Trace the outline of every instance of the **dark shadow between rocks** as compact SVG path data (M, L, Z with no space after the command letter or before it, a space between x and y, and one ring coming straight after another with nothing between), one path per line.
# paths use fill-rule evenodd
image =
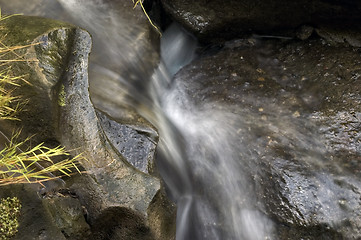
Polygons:
M154 238L149 228L145 224L142 217L136 214L135 212L123 207L113 207L104 211L95 221L92 227L93 235L93 240L111 240L115 239L120 240L150 240Z

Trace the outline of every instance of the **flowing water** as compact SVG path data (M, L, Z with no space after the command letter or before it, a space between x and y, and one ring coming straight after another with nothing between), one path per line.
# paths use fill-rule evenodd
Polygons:
M280 184L279 189L272 189L279 198L269 201L279 201L286 206L267 206L267 210L279 212L283 222L294 221L292 214L309 224L313 230L321 223L320 232L328 231L328 222L333 227L342 222L345 215L344 199L339 199L343 195L358 196L358 192L338 184L343 182L343 176L338 174L342 169L336 171L326 170L327 164L337 170L337 162L333 162L328 159L329 153L325 146L323 137L316 131L310 118L304 117L281 104L275 103L280 99L267 99L267 94L252 92L248 95L239 97L248 104L254 106L253 110L249 108L220 103L205 99L200 102L194 102L193 96L206 89L197 87L198 77L189 75L186 80L182 74L174 77L179 70L197 58L197 40L176 24L171 25L164 31L160 47L148 40L153 39L147 28L129 20L133 12L121 12L118 7L126 1L98 0L33 0L31 5L28 0L11 0L14 5L13 13L22 12L29 15L40 15L72 22L88 30L92 34L94 46L90 58L89 76L91 96L94 104L101 104L102 97L107 96L107 104L118 106L123 104L134 108L157 127L160 137L157 153L156 164L165 183L166 191L170 199L177 203L177 240L252 240L271 239L279 233L275 224L264 214L266 211L262 201L273 194L264 194L266 187ZM286 86L288 82L283 82L284 73L280 63L268 59L260 49L266 49L264 42L259 41L255 52L257 59L262 66L274 73L275 79L281 86L298 89L298 85ZM312 92L298 96L308 107L317 102L317 94L313 96ZM294 101L292 93L285 91L280 93L287 101ZM257 42L260 38L284 38L272 36L254 36ZM266 164L269 158L273 165L262 169L261 164ZM349 209L357 209L359 205L356 200ZM266 183L269 176L277 178L281 174L280 178ZM260 115L258 106L266 106ZM0 4L9 3L9 0L0 0ZM157 61L160 48L161 62ZM275 175L263 172L268 171L275 171ZM237 45L243 41L238 42L226 43ZM293 205L294 209L282 210ZM332 139L340 140L334 136L328 136ZM314 118L322 118L315 113ZM344 132L339 131L340 139ZM251 85L246 81L245 87ZM278 192L284 190L290 193Z
M272 231L272 223L257 210L252 202L254 198L248 180L241 174L246 170L241 167L246 162L240 162L240 152L245 151L237 141L240 118L238 114L232 113L232 107L219 106L220 110L211 103L203 103L202 107L194 106L187 95L187 87L184 83L172 82L165 88L164 84L169 82L160 79L164 78L164 70L162 74L156 73L152 83L156 85L155 89L162 90L153 93L153 99L159 99L158 103L162 113L157 114L161 138L160 151L166 156L158 159L161 173L178 208L177 229L177 239L267 239ZM195 56L196 41L177 25L173 25L166 30L161 43L162 56L170 77ZM159 82L163 82L163 87L160 86Z
M161 62L151 78L148 71L154 67L147 65L140 48L144 45L143 29L131 24L101 0L59 0L60 5L72 16L72 21L90 31L94 40L94 49L92 54L90 71L116 80L127 91L131 98L136 99L138 108L158 129L160 134L160 141L158 149L157 165L166 185L169 197L177 203L177 240L194 240L231 239L248 240L269 239L272 231L272 222L261 213L262 204L253 201L255 198L251 184L245 173L251 167L247 161L241 162L242 154L247 152L246 145L239 144L237 130L242 128L242 121L239 116L223 106L215 107L207 103L197 107L192 104L185 92L187 88L183 83L172 82L173 75L196 57L197 43L195 39L175 24L171 25L163 35L161 42ZM128 79L116 71L118 66L124 70L123 61L127 66ZM90 82L94 81L91 73ZM250 156L243 155L245 159Z
M149 118L158 129L160 134L160 140L158 151L157 165L166 185L169 195L177 204L177 240L218 239L240 239L255 240L268 238L272 230L272 223L258 210L253 202L252 190L248 181L243 175L242 162L239 162L239 153L243 151L235 142L236 136L238 117L230 111L204 107L200 109L193 106L184 93L186 87L171 80L174 74L194 58L197 45L196 40L175 24L171 25L163 35L161 42L161 62L150 80L144 69L148 68L140 54L134 39L139 39L143 29L130 27L127 21L115 13L99 0L88 1L59 0L63 7L73 16L77 23L93 33L95 44L95 51L102 50L101 59L105 57L115 62L126 62L130 68L131 75L137 76L132 79L117 78L122 84L135 91L131 91L131 97L137 99L140 105L145 105L147 110L140 113ZM139 88L139 81L143 81L147 88ZM143 96L150 96L150 101ZM94 65L99 66L99 60ZM103 64L102 69L108 69ZM139 47L144 42L140 41Z

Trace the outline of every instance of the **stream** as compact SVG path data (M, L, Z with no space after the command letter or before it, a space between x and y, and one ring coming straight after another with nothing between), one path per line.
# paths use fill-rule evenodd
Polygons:
M153 78L154 89L162 89L153 95L153 99L159 99L158 127L160 131L161 140L159 148L162 156L157 159L161 174L173 199L177 202L178 211L177 224L177 239L269 239L272 228L272 222L259 212L252 202L254 198L246 178L242 176L242 167L243 163L239 161L239 153L241 146L237 142L237 133L239 118L237 114L232 113L232 109L224 108L216 111L214 105L208 107L211 103L201 103L202 107L194 106L187 96L187 86L181 83L171 81L168 87L164 87L164 81L158 80L166 77L163 71L158 71ZM171 76L183 66L190 62L192 56L196 57L195 51L197 46L194 38L175 24L169 27L165 32L161 42L162 58L169 75Z
M316 234L336 237L347 234L357 228L359 222L357 214L350 217L350 229L343 221L350 216L348 210L358 206L358 200L350 201L350 208L345 207L346 199L357 199L359 182L357 175L344 159L353 159L352 150L358 156L359 140L342 131L344 125L351 126L347 119L356 112L340 114L328 96L338 91L337 83L352 70L344 69L342 60L348 63L348 58L328 62L322 51L331 56L334 50L322 41L311 39L306 45L299 42L286 42L289 38L255 35L249 38L226 42L217 57L227 61L213 63L212 49L206 49L206 55L194 36L175 23L170 24L161 36L160 47L148 42L153 36L138 24L133 24L105 0L57 0L65 12L49 8L49 12L37 14L69 21L89 31L94 43L90 59L89 76L92 94L115 85L119 92L119 96L110 96L133 108L157 128L159 135L156 157L156 167L164 182L167 195L177 206L176 240L251 240L274 239L284 233L285 239L290 235L308 236L310 228ZM330 68L340 69L337 73L342 76L333 81L329 72ZM96 85L99 79L110 79L109 86ZM307 53L320 49L320 60ZM339 94L340 98L335 100L335 106L341 101L343 94ZM347 142L355 141L356 151ZM306 64L304 69L300 68L299 59ZM236 69L225 71L222 66ZM331 148L341 145L340 151ZM325 85L332 89L323 91ZM355 54L356 50L350 50L350 55ZM198 71L205 64L208 68ZM343 149L351 150L344 155ZM242 67L231 65L242 63ZM341 230L333 232L339 225ZM340 86L348 86L342 82Z
M242 162L239 162L239 146L235 142L236 138L234 134L238 128L237 124L239 116L226 109L221 110L207 109L206 103L204 108L199 109L191 104L184 92L184 86L172 81L174 75L184 66L193 60L196 56L197 43L195 38L187 33L176 24L172 24L164 33L161 40L161 62L150 79L145 79L147 75L138 69L147 69L142 58L133 53L132 49L138 49L133 39L137 39L137 29L130 29L125 21L97 1L86 1L81 4L77 1L60 0L61 5L75 18L78 24L91 32L95 41L103 41L95 44L95 52L101 47L107 58L115 62L124 61L131 62L130 66L132 74L136 75L135 79L125 79L118 77L119 81L126 86L131 97L144 107L137 107L138 111L155 125L159 131L160 139L156 164L165 183L169 196L177 205L177 229L176 240L219 239L244 239L255 240L269 238L272 230L272 222L258 210L253 202L252 190L246 179L242 177ZM107 70L106 66L102 66L103 72L110 72L116 75L113 70ZM105 12L107 12L107 18L97 18Z

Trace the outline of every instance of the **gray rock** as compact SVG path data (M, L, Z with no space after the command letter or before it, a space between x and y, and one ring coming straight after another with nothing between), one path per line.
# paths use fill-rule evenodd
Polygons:
M211 128L210 133L230 129L226 134L239 160L238 172L239 186L246 189L243 198L251 197L249 208L257 208L275 221L274 239L357 239L361 237L360 226L361 222L360 205L361 184L360 173L361 114L360 75L360 50L341 45L331 46L319 40L291 41L277 40L245 39L225 43L224 49L207 53L179 71L174 78L174 91L180 91L179 95L185 108L195 112L203 113L203 119L226 119L221 125ZM219 194L215 196L204 189L213 187L200 185L201 192L216 203L220 197ZM208 159L212 159L211 153Z
M59 102L59 98L64 98L59 105L58 126L61 143L69 149L76 148L78 153L83 153L87 160L82 163L88 172L94 175L97 180L105 189L109 203L124 205L141 212L145 214L148 206L155 194L159 189L159 181L153 177L139 174L132 168L127 167L125 160L119 156L118 152L114 151L107 140L102 130L94 108L91 103L88 92L87 65L91 42L90 35L84 31L77 30L74 43L67 70L64 74L64 78L59 82L59 87L54 95L57 102ZM124 196L124 192L129 193Z
M98 118L102 125L102 128L105 133L107 138L118 151L130 164L139 170L145 173L149 173L154 167L153 162L158 137L156 132L151 132L147 131L148 129L137 128L134 124L122 124L112 119L104 113L97 111ZM152 138L152 134L156 138Z
M79 225L80 230L71 224L78 224L80 210L84 211L94 237L101 239L103 229L99 225L112 227L114 234L108 235L107 239L135 239L144 233L149 239L170 239L174 238L167 232L165 236L160 229L154 229L159 225L155 224L149 225L152 220L150 216L161 212L163 208L154 206L158 202L153 200L161 188L159 178L141 172L129 164L112 142L117 141L114 136L107 137L103 129L109 134L108 128L104 127L102 123L111 121L100 121L89 97L88 88L88 58L91 47L91 39L89 33L69 24L37 17L16 16L2 21L2 28L8 33L4 44L8 45L23 44L33 44L30 47L20 50L19 54L24 54L29 61L19 62L14 69L16 73L21 74L25 72L29 74L28 80L31 84L22 86L15 92L28 100L27 111L22 111L18 116L21 121L17 122L4 122L0 129L7 133L18 127L23 129L20 139L30 135L35 135L32 139L32 144L43 142L48 146L63 145L74 154L81 154L87 159L80 162L86 173L80 176L74 176L67 180L66 188L78 198L77 203L71 198L56 199L50 198L46 204L55 224L65 237L85 231L86 225ZM152 161L154 149L157 139L156 131L144 120L137 120L137 125L132 127L132 131L125 131L119 141L126 139L141 139L146 147L144 153L132 155L130 148L124 157L137 156L136 161L143 167ZM64 217L70 204L77 213ZM123 129L130 125L123 125L113 120L111 122L116 128ZM134 226L133 231L123 231L123 226ZM59 187L55 185L46 190L56 192ZM153 232L157 232L157 238L154 237ZM138 141L137 149L141 149ZM51 208L54 203L57 208ZM148 209L154 209L155 213ZM53 239L59 239L54 235Z

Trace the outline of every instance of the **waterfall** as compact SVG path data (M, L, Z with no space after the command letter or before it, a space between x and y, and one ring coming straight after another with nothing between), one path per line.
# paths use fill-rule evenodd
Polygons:
M190 62L195 55L196 44L195 40L175 23L165 31L161 44L162 58L167 65L165 71L158 70L153 77L153 84L158 91L154 95L153 99L158 99L158 105L162 112L158 114L158 124L161 140L159 148L162 154L166 156L159 159L157 164L173 198L177 203L178 211L176 240L195 239L246 239L254 240L270 238L270 234L272 230L272 222L259 211L252 202L254 197L247 178L242 176L244 162L239 162L240 152L247 152L236 142L238 125L241 120L238 114L234 114L231 109L225 108L218 110L205 104L201 107L194 106L185 92L188 86L178 82L164 81L164 74L168 72L171 76L184 66Z
M69 22L88 31L92 35L93 45L89 60L89 94L94 108L107 115L112 123L118 119L120 125L128 125L140 135L151 138L152 147L147 161L152 161L158 133L159 137L154 164L150 162L149 173L161 177L161 191L149 197L152 201L144 212L145 229L139 227L138 231L148 230L155 235L174 235L174 212L164 194L177 205L176 240L254 240L323 238L328 239L358 239L361 234L360 132L359 59L359 29L346 23L351 19L347 14L358 4L343 4L339 1L316 1L311 11L325 13L327 9L342 11L339 18L347 21L334 24L336 18L323 14L320 19L309 22L306 12L304 25L289 29L279 28L283 24L271 22L257 35L257 22L273 18L274 9L280 8L277 3L257 5L246 18L250 17L248 23L236 19L223 24L235 24L221 29L222 24L212 20L214 16L213 8L218 4L227 10L234 6L216 2L200 6L190 11L177 8L173 1L144 1L145 7L152 7L155 21L162 21L167 26L160 39L140 7L132 10L135 0L0 0L2 10L7 14L19 13L41 16ZM178 24L168 22L177 15L182 15L189 24L201 26L197 31L202 40L222 41L221 45L201 46L196 39ZM248 25L254 27L249 38L226 40L219 39L235 34L231 29L249 29ZM292 19L292 12L297 10L298 4L280 10L291 14L284 19ZM245 8L240 4L235 4L234 10ZM198 8L206 11L204 18ZM209 39L205 39L211 33L216 33ZM136 172L148 178L145 172ZM185 9L191 7L186 0ZM137 207L130 206L131 213ZM229 16L240 16L229 12Z
M157 160L157 167L164 181L170 198L177 203L177 240L222 240L226 239L249 240L271 239L272 223L262 212L262 204L254 201L254 191L246 173L252 166L252 157L248 153L247 145L237 142L239 131L248 119L243 119L230 108L223 106L213 106L210 102L196 107L188 98L185 92L188 87L182 83L172 81L173 75L195 58L197 44L196 39L174 23L164 33L161 42L161 62L151 77L147 80L151 66L147 66L142 56L141 43L147 39L142 36L143 30L132 25L101 0L57 0L73 18L73 22L90 31L94 40L94 52L91 57L90 83L94 75L106 76L117 81L132 99L137 99L137 110L155 125L159 131L160 137ZM127 78L117 72L118 65L113 63L127 63Z

